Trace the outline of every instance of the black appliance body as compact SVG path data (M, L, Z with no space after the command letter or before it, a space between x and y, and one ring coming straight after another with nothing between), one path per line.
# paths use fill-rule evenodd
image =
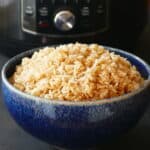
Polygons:
M147 25L148 15L147 6L148 0L0 0L0 52L3 52L8 55L12 56L16 54L34 47L38 47L40 46L66 43L71 42L98 43L111 46L120 48L136 53L138 43L139 43L142 33Z

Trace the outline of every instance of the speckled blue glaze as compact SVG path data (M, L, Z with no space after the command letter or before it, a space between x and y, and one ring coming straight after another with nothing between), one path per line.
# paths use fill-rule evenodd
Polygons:
M134 92L115 98L104 100L97 101L93 102L73 102L57 101L51 100L51 101L28 95L19 91L9 84L7 79L14 71L15 66L19 63L22 57L26 56L30 56L36 49L23 53L13 58L6 63L2 70L2 86L3 96L7 107L11 115L22 128L34 136L39 138L47 142L52 145L73 149L89 147L93 147L104 141L108 140L126 132L129 129L134 126L143 114L150 100L150 68L144 61L137 57L133 55L123 51L113 48L107 47L107 49L127 58L130 62L136 66L143 76L147 81L144 86L140 89Z

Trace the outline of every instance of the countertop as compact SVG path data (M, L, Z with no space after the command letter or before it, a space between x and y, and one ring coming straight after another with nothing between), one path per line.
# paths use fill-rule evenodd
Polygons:
M3 100L1 94L1 90L0 92L0 141L0 150L49 150L55 150L51 148L50 148L48 144L45 143L40 141L28 134L19 127L13 120L10 116L3 102ZM149 149L150 147L150 105L149 107L142 119L139 122L136 127L126 134L118 139L110 143L101 145L101 147L97 150L101 149L105 150L110 149L122 150L133 149L140 150L146 148L144 149ZM0 55L0 70L5 62L9 59L8 58L2 55Z

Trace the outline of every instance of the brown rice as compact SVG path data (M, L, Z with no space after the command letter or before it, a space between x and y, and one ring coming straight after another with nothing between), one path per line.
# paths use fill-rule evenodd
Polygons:
M97 100L119 96L128 93L137 89L143 84L144 80L134 66L131 65L129 61L122 57L111 52L110 52L100 45L94 44L89 45L85 44L76 43L74 44L62 45L55 48L51 47L47 47L38 51L40 52L34 52L31 58L26 57L22 59L21 64L16 67L16 70L10 80L14 87L26 93L51 100L51 99L58 100L78 101L89 100Z

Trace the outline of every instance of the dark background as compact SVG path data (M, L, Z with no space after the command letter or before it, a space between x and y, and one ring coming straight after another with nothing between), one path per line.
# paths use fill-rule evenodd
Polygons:
M22 32L21 25L21 17L20 0L0 0L0 52L10 56L13 56L26 50L37 47L45 45L49 45L62 43L75 42L77 41L87 43L97 42L97 43L122 49L136 54L148 61L150 57L150 46L149 42L150 36L150 28L148 22L149 18L148 13L148 0L108 0L110 1L108 6L109 10L109 18L108 16L109 24L109 28L107 31L98 33L94 36L90 35L89 37L77 37L71 36L71 38L67 38L65 35L63 38L48 38L44 36L38 36L32 35ZM91 0L93 3L101 0ZM101 22L101 19L97 19L97 22ZM62 33L59 34L62 35ZM72 1L74 0L69 0Z

